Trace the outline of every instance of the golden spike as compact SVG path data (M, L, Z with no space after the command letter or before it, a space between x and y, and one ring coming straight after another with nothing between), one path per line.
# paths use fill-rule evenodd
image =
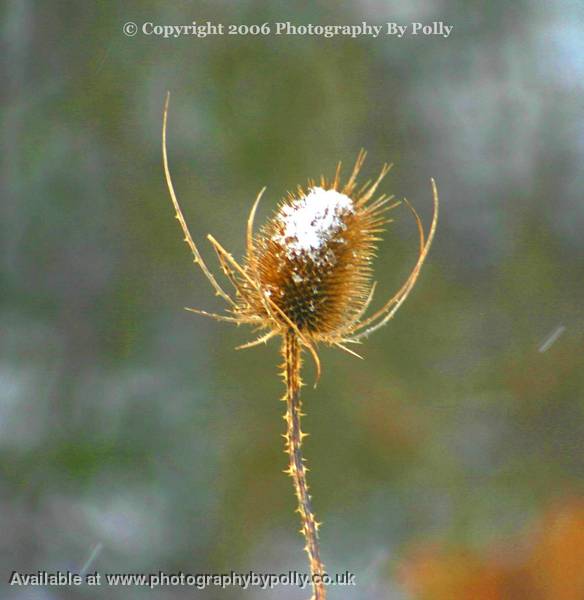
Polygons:
M373 315L357 326L353 331L357 331L371 324L371 326L355 335L351 335L353 340L358 340L369 335L384 325L391 319L408 296L414 285L433 241L435 234L438 219L439 201L437 187L434 179L431 179L433 193L434 209L433 217L427 241L425 239L423 228L420 217L413 207L408 203L409 207L413 213L418 227L420 239L420 251L418 260L414 268L406 281L394 297L393 297L379 310ZM377 323L372 324L378 317L380 319Z
M167 92L164 108L163 119L162 142L163 165L167 185L175 211L176 217L180 224L185 236L185 240L189 246L194 257L195 264L198 264L216 292L216 293L233 306L237 305L232 299L220 286L213 275L207 267L200 254L198 249L193 240L176 196L169 169L167 151L167 120L170 96L170 92Z

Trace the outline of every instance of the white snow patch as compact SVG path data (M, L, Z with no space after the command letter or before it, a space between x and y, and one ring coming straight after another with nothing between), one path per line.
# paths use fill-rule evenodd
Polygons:
M319 250L335 235L346 226L343 220L346 215L354 213L353 201L347 196L332 189L326 190L320 187L312 187L306 196L294 200L288 205L283 206L280 211L279 218L284 226L283 233L274 236L274 240L285 245L287 252L290 256L296 256L303 252L307 253L311 258L316 259Z

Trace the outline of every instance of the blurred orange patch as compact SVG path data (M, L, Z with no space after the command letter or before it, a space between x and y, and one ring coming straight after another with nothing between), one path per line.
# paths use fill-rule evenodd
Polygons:
M437 545L417 547L400 567L400 576L407 590L418 600L584 600L584 501L580 499L570 499L551 507L543 516L531 531L516 538L488 549L482 554L461 549L449 550Z

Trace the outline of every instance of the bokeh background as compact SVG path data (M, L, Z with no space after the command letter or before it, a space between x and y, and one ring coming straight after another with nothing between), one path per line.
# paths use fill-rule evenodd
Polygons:
M216 263L204 236L210 231L238 257L244 249L245 218L260 187L269 186L257 219L263 222L286 191L322 173L332 174L338 160L349 166L362 146L370 152L363 177L375 175L384 161L395 163L382 191L408 197L428 221L431 215L430 176L438 180L443 207L436 241L417 287L395 320L365 343L363 362L335 350L322 349L323 377L317 390L304 387L306 450L325 563L331 573L355 572L358 587L330 589L330 600L581 600L584 596L584 372L582 368L584 269L584 9L581 2L360 1L351 3L315 2L42 2L16 0L2 2L1 34L0 377L0 596L11 600L239 598L301 599L309 594L292 587L262 590L8 587L11 571L59 570L113 572L306 571L290 479L284 474L278 343L242 352L233 349L252 333L186 313L183 306L222 309L182 241L162 177L160 141L163 94L172 91L168 144L175 185L195 237L210 263ZM122 34L123 23L188 24L193 20L248 24L290 20L299 25L442 21L455 26L452 36L414 38L224 37L166 39ZM407 209L399 208L376 261L379 302L394 291L416 260L416 230Z

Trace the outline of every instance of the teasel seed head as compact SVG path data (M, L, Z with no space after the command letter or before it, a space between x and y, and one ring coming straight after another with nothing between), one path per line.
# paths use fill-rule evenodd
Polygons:
M378 187L390 168L386 163L377 178L359 188L356 181L367 154L361 149L349 178L342 184L340 162L333 178L328 180L323 176L318 183L312 180L283 199L272 218L255 235L253 231L256 210L265 188L260 191L252 207L247 225L247 252L242 266L212 235L208 236L224 274L234 289L234 297L225 291L204 261L191 235L176 196L169 169L166 142L166 129L169 96L167 95L163 120L163 161L165 176L175 212L194 258L215 291L228 305L226 314L216 314L192 308L186 310L236 324L249 324L264 332L256 339L238 347L248 348L264 343L276 336L285 336L291 332L297 336L301 346L309 351L317 365L317 381L321 368L315 345L322 343L333 345L357 356L346 344L357 343L387 323L395 314L414 287L435 235L438 216L438 195L435 181L431 180L434 205L433 217L427 237L418 212L404 199L418 226L419 245L418 258L409 275L398 291L370 316L365 316L373 297L376 283L372 281L372 264L380 234L388 221L386 213L400 203L384 195L375 197Z
M254 239L255 252L248 259L248 269L256 274L260 287L304 336L316 342L333 342L342 338L344 332L356 319L366 303L371 289L372 263L379 234L387 220L385 212L399 203L389 204L391 198L380 197L373 203L368 202L389 167L385 165L376 183L356 190L355 180L366 153L361 151L352 175L347 184L341 185L339 180L340 168L332 182L323 178L317 186L313 180L283 200L276 212ZM253 311L261 313L263 302L252 307Z

